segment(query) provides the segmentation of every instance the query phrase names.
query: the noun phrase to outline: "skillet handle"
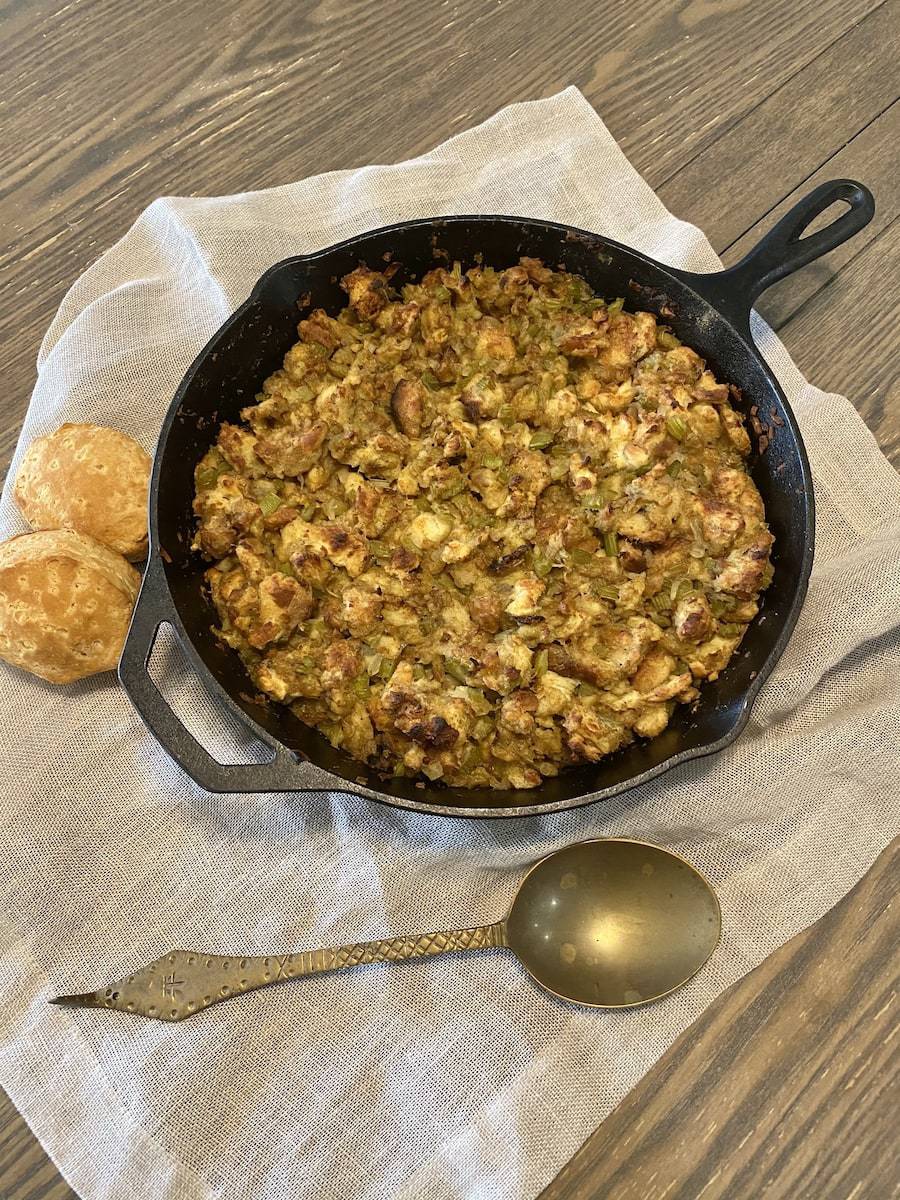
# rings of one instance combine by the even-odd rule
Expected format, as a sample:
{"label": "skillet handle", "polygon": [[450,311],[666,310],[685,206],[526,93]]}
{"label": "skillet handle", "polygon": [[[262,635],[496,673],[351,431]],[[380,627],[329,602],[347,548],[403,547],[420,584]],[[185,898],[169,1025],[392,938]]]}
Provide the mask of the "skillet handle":
{"label": "skillet handle", "polygon": [[151,555],[141,587],[118,668],[119,680],[145,724],[173,760],[204,790],[217,793],[294,792],[308,789],[310,785],[302,780],[302,763],[285,746],[273,745],[273,757],[264,763],[241,764],[223,764],[214,759],[182,723],[167,703],[149,673],[148,664],[160,627],[168,618],[169,596],[162,563]]}
{"label": "skillet handle", "polygon": [[[773,284],[834,249],[859,232],[871,221],[875,211],[875,203],[871,192],[861,183],[843,179],[823,183],[801,200],[734,266],[713,274],[686,273],[692,285],[732,323],[744,331],[749,330],[750,309],[758,296]],[[845,201],[850,206],[827,226],[806,237],[802,237],[804,230],[834,203]]]}

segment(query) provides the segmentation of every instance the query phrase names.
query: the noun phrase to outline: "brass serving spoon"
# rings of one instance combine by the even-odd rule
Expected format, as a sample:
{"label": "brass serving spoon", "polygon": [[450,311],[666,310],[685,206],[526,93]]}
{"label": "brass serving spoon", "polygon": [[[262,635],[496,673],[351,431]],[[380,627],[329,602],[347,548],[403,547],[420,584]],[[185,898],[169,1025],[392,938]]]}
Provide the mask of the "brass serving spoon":
{"label": "brass serving spoon", "polygon": [[231,997],[289,979],[371,963],[402,960],[462,950],[509,948],[539,985],[562,999],[593,1007],[624,1008],[660,998],[685,983],[706,963],[718,941],[721,923],[720,907],[712,887],[696,869],[672,852],[645,843],[623,839],[595,839],[571,845],[538,861],[524,877],[507,918],[491,925],[408,936],[267,957],[224,956],[176,950],[99,991],[58,997],[50,1002],[66,1006],[110,1008],[171,1021],[180,1020]]}

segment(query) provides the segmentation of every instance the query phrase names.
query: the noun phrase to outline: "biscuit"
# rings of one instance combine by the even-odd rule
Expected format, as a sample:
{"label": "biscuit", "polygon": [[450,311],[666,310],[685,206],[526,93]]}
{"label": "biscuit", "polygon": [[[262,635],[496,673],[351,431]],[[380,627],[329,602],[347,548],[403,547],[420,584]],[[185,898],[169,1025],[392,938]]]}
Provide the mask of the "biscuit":
{"label": "biscuit", "polygon": [[36,439],[27,449],[16,476],[14,496],[23,514],[34,529],[65,529],[89,535],[129,559],[138,560],[147,555],[147,497],[151,460],[144,450],[131,438],[116,429],[88,424],[65,424],[50,435]]}
{"label": "biscuit", "polygon": [[0,545],[0,658],[53,683],[68,683],[115,667],[120,655],[140,582],[140,575],[123,557],[91,538],[71,531],[55,530],[23,534]]}

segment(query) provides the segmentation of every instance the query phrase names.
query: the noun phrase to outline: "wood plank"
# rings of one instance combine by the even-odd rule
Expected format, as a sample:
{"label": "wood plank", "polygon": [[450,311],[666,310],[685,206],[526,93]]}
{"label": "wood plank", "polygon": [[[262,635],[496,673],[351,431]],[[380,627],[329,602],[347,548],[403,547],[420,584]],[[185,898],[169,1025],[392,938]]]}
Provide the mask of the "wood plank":
{"label": "wood plank", "polygon": [[[586,0],[552,7],[535,0],[491,10],[474,0],[464,0],[440,26],[435,7],[400,2],[375,8],[358,0],[331,13],[323,2],[285,10],[259,0],[225,0],[213,39],[203,7],[165,0],[140,14],[108,0],[46,13],[32,0],[35,19],[24,26],[12,60],[11,81],[46,101],[15,113],[22,137],[9,145],[0,197],[14,192],[20,199],[50,201],[71,187],[84,196],[158,149],[177,163],[182,188],[196,175],[224,177],[218,191],[278,182],[295,177],[292,163],[304,160],[322,170],[420,150],[512,100],[534,95],[538,77],[546,94],[576,79],[612,126],[624,124],[622,143],[655,184],[834,43],[855,23],[884,4],[884,0],[800,0],[788,7],[729,2],[657,4],[649,0],[625,0],[605,6],[602,22]],[[121,51],[104,54],[104,72],[85,71],[74,89],[69,48],[74,37],[85,62],[119,36]],[[193,161],[186,179],[184,153],[220,138],[241,152]],[[153,54],[154,76],[143,92],[134,87],[134,63]],[[540,53],[516,62],[541,30]],[[366,97],[366,121],[357,120],[360,96]],[[428,100],[428,126],[417,117]],[[670,135],[675,122],[684,126],[677,138]],[[295,137],[301,111],[303,140]],[[165,164],[147,163],[154,174]]]}
{"label": "wood plank", "polygon": [[[853,178],[865,183],[875,195],[876,212],[872,222],[850,241],[767,291],[757,304],[758,312],[777,330],[781,330],[808,300],[832,280],[900,215],[900,189],[897,185],[899,163],[884,149],[900,142],[900,102],[896,102],[871,123],[728,248],[722,256],[726,266],[736,262],[798,201],[820,183],[836,178]],[[883,297],[871,292],[865,299],[866,305],[881,306]],[[828,221],[822,220],[810,227],[811,232]]]}
{"label": "wood plank", "polygon": [[900,0],[887,0],[742,118],[708,148],[694,157],[658,190],[669,210],[701,227],[717,252],[731,244],[787,193],[799,185],[894,101],[900,91]]}
{"label": "wood plank", "polygon": [[843,393],[853,402],[890,460],[900,468],[900,358],[897,351],[897,281],[900,276],[900,216],[818,292],[782,327],[780,334],[799,367],[809,380],[825,390]]}
{"label": "wood plank", "polygon": [[0,1197],[4,1200],[77,1200],[76,1195],[65,1182],[47,1157],[3,1090],[0,1088]]}
{"label": "wood plank", "polygon": [[900,1148],[896,1135],[900,1041],[896,1036],[900,907],[895,902],[900,840],[883,852],[863,881],[816,925],[793,939],[716,1001],[651,1070],[542,1194],[540,1200],[777,1200],[888,1200],[900,1185]]}
{"label": "wood plank", "polygon": [[204,6],[170,0],[142,7],[104,0],[58,8],[42,0],[23,0],[1,54],[15,107],[0,127],[3,182],[0,186],[0,257],[11,302],[0,306],[0,365],[9,399],[0,440],[0,473],[7,464],[33,381],[34,359],[42,334],[69,283],[158,195],[219,193],[269,186],[319,171],[413,155],[503,106],[578,82],[652,185],[668,176],[878,6],[878,0],[798,0],[789,6],[736,0],[616,0],[599,11],[585,0],[554,6],[535,0],[497,6],[462,0],[451,7],[406,2],[282,5],[263,0],[223,0],[211,26]]}

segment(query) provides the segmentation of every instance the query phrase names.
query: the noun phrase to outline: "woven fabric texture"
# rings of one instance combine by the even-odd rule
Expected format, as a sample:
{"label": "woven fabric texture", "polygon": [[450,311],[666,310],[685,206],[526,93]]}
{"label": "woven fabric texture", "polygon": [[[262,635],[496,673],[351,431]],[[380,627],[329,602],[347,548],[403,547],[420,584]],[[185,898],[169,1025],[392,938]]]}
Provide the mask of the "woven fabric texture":
{"label": "woven fabric texture", "polygon": [[[806,383],[773,333],[757,319],[754,336],[788,393],[806,440],[817,489],[817,556],[808,599],[783,661],[764,689],[745,732],[728,752],[681,768],[624,798],[551,818],[478,823],[405,813],[341,795],[221,797],[205,794],[175,768],[144,728],[111,674],[60,690],[12,669],[0,669],[0,1080],[70,1184],[87,1200],[531,1200],[656,1059],[720,992],[843,897],[897,830],[900,729],[900,484],[850,403]],[[160,198],[70,290],[46,336],[21,445],[68,420],[115,424],[152,449],[170,397],[197,351],[272,262],[393,221],[455,211],[538,215],[602,232],[673,265],[713,271],[720,264],[700,231],[672,217],[630,165],[581,93],[571,88],[553,98],[514,106],[412,162],[334,173],[263,192],[208,199]],[[618,1014],[574,1009],[540,993],[504,951],[426,959],[306,979],[241,998],[179,1025],[47,1006],[48,996],[104,984],[174,947],[231,953],[277,953],[490,921],[504,913],[528,864],[557,846],[596,835],[628,835],[669,846],[695,863],[717,886],[724,914],[723,942],[710,963],[687,987],[655,1005]],[[224,723],[165,637],[154,652],[154,672],[195,731],[224,760],[254,755],[246,734]],[[25,528],[6,488],[0,518],[4,537]]]}

